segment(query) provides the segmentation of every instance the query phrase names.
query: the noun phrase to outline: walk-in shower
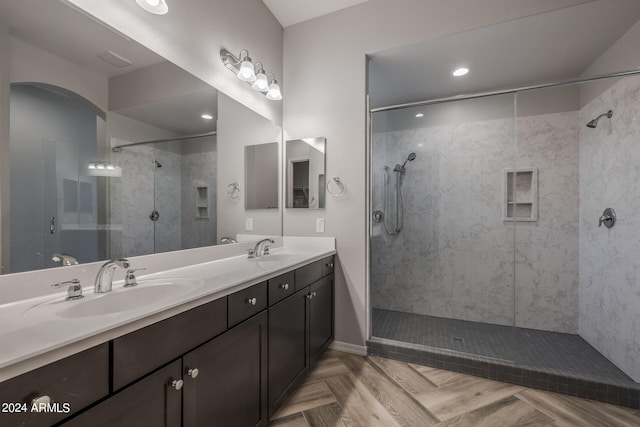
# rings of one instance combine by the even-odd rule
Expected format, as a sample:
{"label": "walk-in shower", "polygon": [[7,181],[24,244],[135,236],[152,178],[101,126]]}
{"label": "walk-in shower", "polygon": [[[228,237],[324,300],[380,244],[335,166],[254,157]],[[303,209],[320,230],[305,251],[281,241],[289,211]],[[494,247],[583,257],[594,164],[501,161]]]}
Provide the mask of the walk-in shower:
{"label": "walk-in shower", "polygon": [[[633,326],[640,317],[640,300],[634,273],[640,266],[640,204],[627,190],[637,188],[640,128],[630,118],[639,115],[640,76],[628,73],[605,82],[585,79],[574,82],[420,103],[372,109],[370,158],[370,276],[371,336],[367,345],[371,353],[394,357],[527,385],[633,406],[640,391],[640,330]],[[598,227],[606,208],[615,209],[619,219],[615,227]],[[610,118],[608,132],[593,132],[602,117]],[[376,211],[384,211],[387,221],[376,222]],[[598,388],[616,392],[597,396]],[[421,121],[415,120],[417,111],[425,114]]]}

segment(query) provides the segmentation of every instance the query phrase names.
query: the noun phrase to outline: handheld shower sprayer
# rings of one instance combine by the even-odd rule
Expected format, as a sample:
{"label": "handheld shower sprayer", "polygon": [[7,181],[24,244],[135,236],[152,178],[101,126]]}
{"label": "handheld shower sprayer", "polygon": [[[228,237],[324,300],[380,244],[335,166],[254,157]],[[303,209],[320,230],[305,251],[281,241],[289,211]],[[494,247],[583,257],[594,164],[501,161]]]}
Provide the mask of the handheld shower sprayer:
{"label": "handheld shower sprayer", "polygon": [[403,163],[402,165],[396,164],[396,166],[394,168],[394,172],[404,172],[405,170],[405,166],[407,163],[408,162],[415,160],[416,156],[417,155],[413,152],[409,154],[407,158]]}

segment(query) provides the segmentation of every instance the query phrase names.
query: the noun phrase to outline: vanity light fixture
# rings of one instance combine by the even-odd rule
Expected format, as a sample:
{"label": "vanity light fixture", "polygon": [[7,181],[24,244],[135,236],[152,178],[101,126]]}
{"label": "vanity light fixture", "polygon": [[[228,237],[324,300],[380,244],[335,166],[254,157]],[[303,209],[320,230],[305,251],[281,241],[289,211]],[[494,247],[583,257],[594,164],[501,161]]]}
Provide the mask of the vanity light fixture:
{"label": "vanity light fixture", "polygon": [[261,63],[258,62],[256,65],[257,68],[259,63],[260,66],[256,74],[256,78],[252,85],[253,89],[262,92],[267,92],[269,89],[269,82]]}
{"label": "vanity light fixture", "polygon": [[165,0],[136,0],[136,3],[142,8],[151,13],[159,15],[165,15],[168,11],[168,6]]}
{"label": "vanity light fixture", "polygon": [[[268,100],[281,100],[282,96],[280,88],[274,74],[265,72],[262,63],[258,62],[254,65],[247,50],[243,49],[237,57],[222,47],[220,54],[221,59],[226,68],[234,72],[239,79],[250,84],[254,90],[264,93]],[[271,80],[268,76],[272,76]]]}
{"label": "vanity light fixture", "polygon": [[422,113],[418,113],[414,116],[417,118],[421,118],[424,117],[424,114]]}
{"label": "vanity light fixture", "polygon": [[463,67],[462,67],[455,69],[452,73],[452,75],[456,77],[460,77],[465,75],[468,74],[469,70],[470,69]]}
{"label": "vanity light fixture", "polygon": [[115,170],[116,167],[113,164],[105,162],[90,162],[87,168],[90,170]]}
{"label": "vanity light fixture", "polygon": [[209,114],[205,114],[207,113],[201,115],[201,118],[205,120],[212,120],[213,118],[213,116]]}
{"label": "vanity light fixture", "polygon": [[276,76],[271,73],[269,74],[273,76],[273,77],[270,81],[268,90],[266,95],[267,99],[274,100],[281,100],[282,98],[280,88],[275,77]]}

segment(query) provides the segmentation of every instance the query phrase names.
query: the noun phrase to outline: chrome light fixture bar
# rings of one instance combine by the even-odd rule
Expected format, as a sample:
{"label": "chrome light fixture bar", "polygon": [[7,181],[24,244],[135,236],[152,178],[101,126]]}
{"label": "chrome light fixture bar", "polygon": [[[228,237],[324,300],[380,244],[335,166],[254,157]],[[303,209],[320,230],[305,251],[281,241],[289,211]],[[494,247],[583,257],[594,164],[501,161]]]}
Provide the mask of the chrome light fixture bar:
{"label": "chrome light fixture bar", "polygon": [[[250,84],[254,90],[264,93],[267,99],[272,100],[281,100],[282,96],[280,88],[274,74],[270,73],[267,74],[263,67],[262,63],[258,62],[254,65],[247,50],[243,49],[237,57],[222,47],[220,54],[221,59],[226,68],[232,71],[241,80]],[[271,80],[268,76],[272,76]]]}

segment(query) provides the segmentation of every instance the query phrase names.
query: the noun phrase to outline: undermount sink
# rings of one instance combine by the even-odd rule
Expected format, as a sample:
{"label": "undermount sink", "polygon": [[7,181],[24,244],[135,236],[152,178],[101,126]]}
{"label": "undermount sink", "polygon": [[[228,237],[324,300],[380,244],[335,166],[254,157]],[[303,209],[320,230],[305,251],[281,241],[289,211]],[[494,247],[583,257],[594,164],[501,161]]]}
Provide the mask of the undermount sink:
{"label": "undermount sink", "polygon": [[114,288],[113,291],[101,294],[87,293],[85,298],[73,301],[62,301],[58,299],[32,307],[24,314],[35,314],[48,307],[55,307],[56,315],[65,318],[80,318],[120,313],[163,302],[168,302],[200,287],[204,284],[202,280],[186,279],[155,279],[151,280],[139,280],[137,286],[128,288],[124,287]]}

